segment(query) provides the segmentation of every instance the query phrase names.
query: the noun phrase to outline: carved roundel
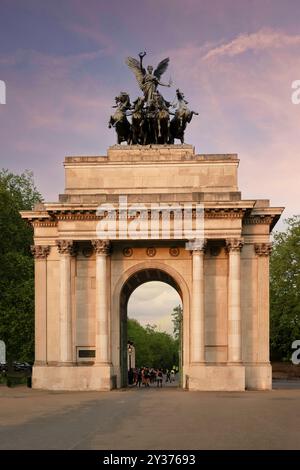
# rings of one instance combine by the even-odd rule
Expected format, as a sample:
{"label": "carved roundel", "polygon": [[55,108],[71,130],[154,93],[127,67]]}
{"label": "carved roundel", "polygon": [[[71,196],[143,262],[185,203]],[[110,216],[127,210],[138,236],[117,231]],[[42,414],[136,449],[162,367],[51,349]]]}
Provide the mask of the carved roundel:
{"label": "carved roundel", "polygon": [[125,247],[123,250],[123,255],[126,257],[131,257],[133,253],[133,249],[130,247]]}
{"label": "carved roundel", "polygon": [[179,255],[180,251],[178,247],[171,247],[169,250],[170,255],[174,257],[180,256]]}
{"label": "carved roundel", "polygon": [[148,247],[146,251],[147,256],[152,257],[154,257],[156,254],[156,249],[153,247]]}

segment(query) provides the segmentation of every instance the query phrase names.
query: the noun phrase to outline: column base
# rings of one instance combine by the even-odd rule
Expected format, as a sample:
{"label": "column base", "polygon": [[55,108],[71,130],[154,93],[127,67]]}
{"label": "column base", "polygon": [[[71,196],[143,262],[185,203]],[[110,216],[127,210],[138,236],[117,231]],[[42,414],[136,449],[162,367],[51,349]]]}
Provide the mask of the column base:
{"label": "column base", "polygon": [[193,391],[245,391],[245,367],[239,364],[235,365],[221,364],[206,364],[207,365],[200,364],[190,365],[184,381],[188,390]]}
{"label": "column base", "polygon": [[90,390],[101,391],[108,391],[115,387],[114,381],[112,375],[112,369],[111,365],[76,366],[65,366],[61,365],[57,366],[35,366],[33,367],[32,382],[32,388],[50,390],[79,391],[86,391]]}
{"label": "column base", "polygon": [[246,380],[246,390],[272,390],[272,368],[270,363],[259,363],[257,364],[253,363],[245,364]]}

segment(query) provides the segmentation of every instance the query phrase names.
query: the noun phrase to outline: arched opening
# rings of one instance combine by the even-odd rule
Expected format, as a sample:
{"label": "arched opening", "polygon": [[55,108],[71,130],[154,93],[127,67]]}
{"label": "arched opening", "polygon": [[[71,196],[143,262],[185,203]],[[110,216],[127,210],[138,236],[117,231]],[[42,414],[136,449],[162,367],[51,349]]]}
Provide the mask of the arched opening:
{"label": "arched opening", "polygon": [[[128,337],[128,332],[127,328],[128,324],[128,304],[132,294],[138,289],[146,283],[151,283],[156,282],[166,284],[176,291],[178,295],[178,300],[177,305],[180,304],[184,309],[182,292],[178,284],[172,276],[164,270],[156,268],[148,268],[146,269],[142,269],[132,274],[122,286],[120,297],[120,355],[121,377],[121,386],[125,388],[128,384],[128,367],[134,364],[128,363],[128,343],[130,348],[130,343],[132,339]],[[183,321],[181,321],[180,327],[180,331],[177,343],[178,343],[178,367],[179,365],[178,377],[180,377],[182,366]],[[135,350],[137,365],[141,366],[138,355],[139,355],[139,351]],[[150,314],[146,322],[153,325],[153,319]],[[158,367],[158,364],[144,364],[144,366],[153,367]],[[166,332],[170,334],[170,324],[169,327],[169,331]],[[176,301],[173,306],[176,307]],[[164,327],[159,330],[163,331]],[[170,320],[171,318],[171,312],[170,313]]]}

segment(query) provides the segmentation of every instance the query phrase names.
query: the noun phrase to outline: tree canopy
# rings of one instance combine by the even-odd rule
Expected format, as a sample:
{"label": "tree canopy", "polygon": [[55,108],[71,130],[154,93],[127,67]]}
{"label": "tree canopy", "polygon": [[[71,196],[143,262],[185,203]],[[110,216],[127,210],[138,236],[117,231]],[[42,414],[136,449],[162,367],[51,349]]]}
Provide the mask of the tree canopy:
{"label": "tree canopy", "polygon": [[295,216],[286,220],[287,226],[287,231],[275,233],[273,249],[270,266],[270,318],[271,358],[289,360],[292,354],[291,346],[293,341],[300,338],[300,216]]}
{"label": "tree canopy", "polygon": [[152,367],[157,368],[170,369],[179,364],[178,353],[178,342],[170,335],[165,332],[157,331],[157,327],[154,325],[148,325],[144,328],[136,319],[128,319],[127,332],[128,339],[134,343],[136,356],[136,367]]}
{"label": "tree canopy", "polygon": [[26,171],[18,176],[5,170],[0,170],[0,177],[0,306],[0,339],[5,340],[8,358],[16,360],[33,361],[34,347],[34,268],[33,261],[30,251],[30,246],[33,242],[33,232],[30,226],[20,217],[19,210],[31,210],[34,205],[42,200],[42,196],[35,187],[32,172]]}

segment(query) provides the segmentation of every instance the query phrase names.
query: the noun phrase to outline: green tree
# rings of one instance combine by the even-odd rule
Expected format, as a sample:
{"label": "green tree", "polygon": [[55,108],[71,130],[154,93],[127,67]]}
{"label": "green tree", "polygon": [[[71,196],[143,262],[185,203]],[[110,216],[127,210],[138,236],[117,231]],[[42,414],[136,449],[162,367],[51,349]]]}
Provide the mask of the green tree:
{"label": "green tree", "polygon": [[5,170],[0,170],[0,177],[0,306],[0,339],[5,340],[8,358],[17,360],[32,361],[34,354],[34,272],[33,260],[30,251],[30,246],[33,242],[33,233],[31,227],[20,217],[19,210],[31,210],[34,205],[43,199],[34,184],[32,172],[26,171],[18,176]]}
{"label": "green tree", "polygon": [[179,305],[173,309],[172,315],[173,329],[173,333],[176,340],[179,340],[181,336],[182,324],[183,315],[183,311],[181,305]]}
{"label": "green tree", "polygon": [[134,343],[136,354],[136,366],[141,367],[143,366],[168,369],[172,368],[174,364],[178,366],[178,344],[174,338],[165,332],[158,332],[156,325],[148,325],[144,327],[136,320],[132,319],[128,319],[127,330],[128,339]]}
{"label": "green tree", "polygon": [[300,216],[295,216],[286,220],[287,228],[285,232],[275,232],[273,249],[270,266],[270,323],[271,359],[277,359],[290,360],[292,353],[291,345],[293,341],[300,338]]}

